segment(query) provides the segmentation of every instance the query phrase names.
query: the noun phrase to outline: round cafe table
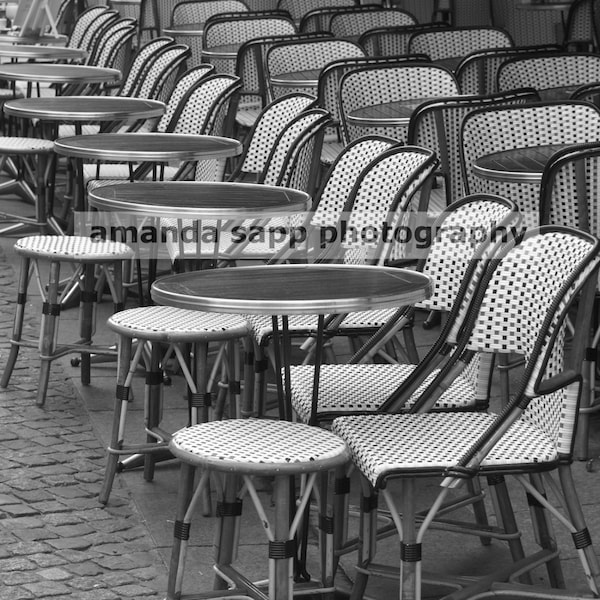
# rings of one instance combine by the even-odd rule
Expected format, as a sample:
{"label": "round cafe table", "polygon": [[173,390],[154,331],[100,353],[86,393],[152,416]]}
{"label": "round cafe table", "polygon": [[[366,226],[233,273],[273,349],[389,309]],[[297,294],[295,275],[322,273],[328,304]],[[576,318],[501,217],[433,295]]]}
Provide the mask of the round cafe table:
{"label": "round cafe table", "polygon": [[87,85],[119,81],[122,73],[117,69],[106,68],[94,66],[65,64],[25,63],[5,63],[0,65],[0,78],[13,82],[13,87],[17,81],[27,81],[28,95],[30,97],[32,85],[41,83],[56,84],[76,84]]}
{"label": "round cafe table", "polygon": [[0,43],[0,56],[15,59],[30,60],[45,60],[49,61],[64,60],[82,60],[86,58],[87,54],[85,50],[77,48],[70,48],[58,46],[47,46],[35,44],[14,44]]}

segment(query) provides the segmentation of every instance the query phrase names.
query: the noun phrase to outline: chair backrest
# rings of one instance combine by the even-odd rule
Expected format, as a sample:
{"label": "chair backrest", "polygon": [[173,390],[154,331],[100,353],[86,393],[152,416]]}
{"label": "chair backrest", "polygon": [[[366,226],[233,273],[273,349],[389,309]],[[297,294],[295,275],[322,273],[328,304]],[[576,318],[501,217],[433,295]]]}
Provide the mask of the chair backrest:
{"label": "chair backrest", "polygon": [[535,55],[539,53],[551,53],[559,51],[559,45],[546,45],[544,46],[530,46],[507,48],[497,48],[473,52],[464,57],[459,64],[455,72],[462,93],[473,95],[485,95],[497,92],[497,73],[501,64],[512,58],[523,56]]}
{"label": "chair backrest", "polygon": [[427,54],[433,61],[455,58],[461,58],[472,52],[491,48],[510,47],[515,45],[507,32],[501,29],[492,27],[458,27],[440,31],[434,31],[414,33],[409,40],[408,53],[420,53]]}
{"label": "chair backrest", "polygon": [[244,151],[241,158],[228,180],[232,181],[258,181],[265,168],[281,132],[301,113],[314,105],[314,98],[306,94],[292,94],[273,101],[264,108],[244,140]]}
{"label": "chair backrest", "polygon": [[402,55],[400,56],[365,56],[339,59],[331,62],[324,67],[319,76],[317,91],[317,103],[324,109],[329,111],[332,117],[334,124],[339,127],[340,117],[339,98],[338,89],[342,78],[346,73],[361,67],[372,66],[392,66],[407,62],[420,62],[425,63],[429,62],[428,57],[424,55]]}
{"label": "chair backrest", "polygon": [[329,122],[330,116],[326,111],[316,108],[312,108],[302,112],[289,122],[278,136],[267,160],[265,168],[259,178],[260,183],[283,186],[301,190],[312,195],[314,191],[324,129]]}
{"label": "chair backrest", "polygon": [[348,115],[362,107],[399,100],[419,99],[423,101],[433,98],[455,96],[460,93],[455,77],[449,70],[434,65],[400,64],[395,66],[378,66],[362,67],[346,73],[341,79],[339,89],[339,101],[343,140],[347,142],[363,135],[376,133],[401,140],[405,139],[406,127],[391,126],[385,127],[373,127],[353,124],[348,121]]}
{"label": "chair backrest", "polygon": [[419,192],[426,186],[430,184],[437,165],[435,154],[429,149],[410,146],[395,145],[382,153],[363,170],[343,209],[344,216],[341,225],[343,232],[339,246],[330,248],[320,260],[335,260],[349,264],[385,264],[389,258],[403,258],[406,248],[396,243],[394,235],[384,235],[384,227],[389,232],[393,232],[400,228],[407,226],[410,213],[423,208]]}
{"label": "chair backrest", "polygon": [[263,108],[270,101],[265,70],[265,56],[268,49],[277,43],[304,39],[321,39],[330,36],[325,33],[306,33],[304,34],[296,34],[262,37],[249,40],[241,45],[237,53],[235,73],[242,81],[241,102],[244,98],[257,100]]}
{"label": "chair backrest", "polygon": [[464,182],[467,193],[491,193],[514,199],[523,214],[525,223],[529,227],[539,224],[539,182],[521,183],[501,182],[477,177],[472,170],[472,166],[477,158],[498,151],[549,144],[576,144],[597,141],[600,137],[600,109],[588,103],[571,101],[539,103],[529,105],[482,108],[471,112],[464,117],[461,129],[461,147]]}
{"label": "chair backrest", "polygon": [[335,37],[357,39],[367,30],[387,26],[409,26],[417,24],[416,18],[408,12],[400,9],[383,9],[372,11],[360,11],[341,13],[333,16],[330,22],[330,30]]}
{"label": "chair backrest", "polygon": [[[67,47],[74,48],[84,48],[83,44],[83,40],[85,33],[91,31],[92,36],[95,32],[96,28],[95,21],[106,12],[112,12],[107,5],[96,5],[84,10],[77,18],[72,31],[67,42]],[[100,26],[103,22],[101,19]]]}
{"label": "chair backrest", "polygon": [[547,164],[544,170],[540,187],[540,224],[564,225],[577,228],[591,233],[597,237],[600,235],[600,212],[597,201],[600,191],[600,143],[595,142],[566,148],[557,152]]}
{"label": "chair backrest", "polygon": [[248,7],[242,0],[203,0],[199,2],[196,0],[179,0],[172,9],[170,24],[171,27],[184,24],[196,24],[200,25],[206,22],[209,17],[224,13],[246,12],[250,11]]}
{"label": "chair backrest", "polygon": [[[237,13],[235,17],[231,16],[216,15],[211,17],[205,22],[202,40],[202,52],[209,52],[214,48],[225,46],[236,47],[236,52],[243,43],[253,39],[279,35],[291,35],[297,33],[296,26],[288,16],[274,13]],[[236,67],[236,61],[204,54],[202,60],[213,64],[218,72],[233,73]]]}
{"label": "chair backrest", "polygon": [[[536,88],[543,99],[561,99],[554,96],[556,89],[567,88],[573,91],[578,87],[584,84],[600,80],[600,55],[585,53],[563,53],[563,54],[521,57],[508,60],[499,67],[497,75],[497,85],[499,90],[513,89],[520,87],[519,82],[528,81],[527,86]],[[563,92],[562,100],[570,95],[570,91]]]}
{"label": "chair backrest", "polygon": [[93,19],[89,21],[87,29],[84,32],[77,47],[86,51],[90,54],[93,54],[94,48],[98,40],[106,29],[115,21],[119,19],[119,13],[115,10],[107,9],[102,12],[97,14]]}
{"label": "chair backrest", "polygon": [[[306,14],[311,11],[323,7],[324,5],[322,0],[279,0],[277,6],[280,9],[287,11],[295,22],[299,23]],[[328,7],[332,7],[355,6],[359,4],[358,0],[327,0],[326,5]]]}
{"label": "chair backrest", "polygon": [[137,34],[137,23],[134,19],[124,18],[112,23],[102,34],[98,39],[92,52],[88,57],[87,64],[108,68],[114,68],[119,69],[122,73],[126,72],[129,65],[132,45],[133,41]]}
{"label": "chair backrest", "polygon": [[566,49],[575,50],[592,51],[598,48],[599,39],[595,15],[594,0],[574,0],[569,9],[565,29],[565,39],[563,44]]}
{"label": "chair backrest", "polygon": [[275,87],[271,85],[270,79],[283,73],[295,72],[307,70],[320,70],[333,61],[341,59],[365,56],[364,50],[359,46],[351,41],[332,38],[324,39],[308,39],[291,42],[280,42],[270,47],[267,51],[265,59],[265,73],[270,90],[271,97],[275,98],[286,93],[300,92],[300,89]]}
{"label": "chair backrest", "polygon": [[388,26],[370,29],[362,33],[358,42],[365,50],[368,55],[375,56],[387,56],[404,55],[409,53],[408,46],[411,36],[416,33],[435,30],[448,29],[448,24],[441,22],[434,22],[430,23],[423,23],[407,26],[398,26],[392,27]]}
{"label": "chair backrest", "polygon": [[174,118],[176,113],[180,114],[182,103],[187,102],[188,95],[200,82],[214,72],[214,68],[210,65],[200,65],[187,70],[184,74],[179,77],[167,102],[165,111],[156,125],[155,130],[159,132],[163,132],[172,131],[175,126]]}
{"label": "chair backrest", "polygon": [[428,101],[419,106],[412,115],[408,128],[406,143],[429,148],[435,151],[440,162],[438,174],[444,178],[446,199],[447,206],[466,195],[463,177],[460,147],[460,131],[463,118],[474,110],[488,106],[496,106],[528,103],[540,100],[534,89],[524,89],[484,96],[471,96]]}
{"label": "chair backrest", "polygon": [[[573,339],[586,339],[589,333],[597,275],[599,252],[598,240],[589,234],[574,229],[546,226],[532,229],[504,246],[480,285],[481,295],[458,346],[467,353],[515,353],[524,357],[525,365],[513,397],[478,444],[474,445],[461,460],[459,466],[467,468],[481,460],[479,452],[502,437],[514,421],[521,419],[551,439],[559,454],[559,459],[569,460],[572,454],[580,395],[583,382],[582,372],[586,344],[573,344],[569,352],[565,353],[565,338],[567,327],[567,315],[572,313],[578,299]],[[422,395],[429,402],[415,406],[413,410],[427,410],[429,403],[437,400],[428,388]],[[453,365],[446,365],[432,386],[444,379],[450,368],[459,365],[457,360]],[[465,362],[465,352],[460,352]]]}
{"label": "chair backrest", "polygon": [[299,31],[304,32],[330,32],[330,23],[333,16],[340,14],[355,12],[379,11],[383,8],[379,5],[371,4],[365,5],[353,5],[333,7],[327,6],[318,8],[311,10],[305,14],[300,21],[299,26]]}
{"label": "chair backrest", "polygon": [[149,67],[153,62],[155,54],[165,47],[174,44],[173,38],[163,36],[152,40],[143,45],[136,51],[126,76],[117,94],[121,96],[131,96],[133,91],[140,85]]}
{"label": "chair backrest", "polygon": [[131,93],[134,97],[154,99],[163,101],[167,100],[180,73],[184,67],[186,61],[190,55],[190,51],[189,47],[185,45],[173,44],[164,47],[157,51],[145,65],[145,69]]}

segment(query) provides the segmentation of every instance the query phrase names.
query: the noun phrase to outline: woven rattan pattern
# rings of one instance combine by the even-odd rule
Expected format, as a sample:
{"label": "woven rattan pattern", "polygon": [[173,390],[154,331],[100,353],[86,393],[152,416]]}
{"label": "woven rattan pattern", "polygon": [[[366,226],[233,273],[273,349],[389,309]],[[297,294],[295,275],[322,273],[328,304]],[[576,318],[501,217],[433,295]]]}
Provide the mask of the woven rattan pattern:
{"label": "woven rattan pattern", "polygon": [[88,237],[76,236],[64,236],[40,235],[21,238],[15,243],[14,249],[17,253],[35,257],[58,257],[62,260],[69,260],[79,262],[97,262],[101,260],[127,259],[133,257],[134,253],[132,249],[124,243],[101,240],[94,240]]}

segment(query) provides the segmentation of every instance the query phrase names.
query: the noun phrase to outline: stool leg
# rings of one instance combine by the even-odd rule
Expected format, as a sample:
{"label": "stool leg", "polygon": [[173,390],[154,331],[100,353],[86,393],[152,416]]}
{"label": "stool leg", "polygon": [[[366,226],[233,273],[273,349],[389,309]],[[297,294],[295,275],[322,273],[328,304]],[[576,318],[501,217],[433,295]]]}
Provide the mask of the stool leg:
{"label": "stool leg", "polygon": [[[146,372],[145,395],[145,413],[146,427],[150,432],[160,424],[162,416],[163,373],[161,364],[161,347],[159,342],[152,343],[149,365]],[[151,453],[147,453],[144,458],[144,479],[147,481],[153,481],[156,459],[155,455]],[[148,443],[156,442],[156,438],[148,433],[147,438]]]}
{"label": "stool leg", "polygon": [[61,309],[59,298],[60,272],[60,262],[56,261],[51,261],[49,271],[49,280],[46,300],[43,305],[39,347],[41,362],[38,391],[36,402],[38,406],[42,406],[45,402],[49,379],[51,361],[56,357],[54,356],[56,345],[56,335]]}
{"label": "stool leg", "polygon": [[30,268],[31,262],[28,257],[22,256],[20,263],[20,269],[17,298],[9,356],[0,383],[0,387],[5,388],[7,387],[18,356],[20,346],[19,346],[22,336],[24,318],[27,299],[27,294],[30,277]]}
{"label": "stool leg", "polygon": [[119,455],[118,451],[123,447],[125,419],[129,398],[129,392],[128,377],[130,370],[132,339],[121,335],[118,345],[118,361],[116,394],[111,439],[108,451],[104,480],[98,500],[105,505],[108,501],[118,466]]}
{"label": "stool leg", "polygon": [[[290,534],[290,517],[292,509],[289,481],[287,476],[275,477],[273,498],[276,509],[274,520],[274,527],[275,541],[287,542]],[[275,558],[270,557],[269,598],[273,600],[293,600],[293,557]]]}
{"label": "stool leg", "polygon": [[[95,264],[85,264],[83,267],[83,277],[80,307],[80,335],[82,343],[91,345],[94,326],[94,310],[96,302],[96,296],[94,286],[95,268]],[[91,358],[89,352],[81,352],[80,377],[83,385],[89,385],[91,380]]]}

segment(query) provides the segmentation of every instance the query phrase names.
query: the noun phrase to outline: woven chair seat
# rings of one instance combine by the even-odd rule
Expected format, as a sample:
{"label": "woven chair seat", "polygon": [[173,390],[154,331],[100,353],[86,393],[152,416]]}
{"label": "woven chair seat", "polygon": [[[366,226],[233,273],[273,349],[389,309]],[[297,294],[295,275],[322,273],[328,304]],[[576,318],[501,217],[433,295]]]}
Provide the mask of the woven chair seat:
{"label": "woven chair seat", "polygon": [[[355,464],[373,485],[379,485],[383,478],[400,470],[407,475],[442,473],[445,468],[454,466],[457,462],[494,421],[496,415],[488,413],[460,412],[456,413],[427,413],[402,415],[386,414],[341,417],[333,421],[332,431],[347,440]],[[514,423],[483,461],[482,468],[492,470],[495,465],[505,469],[510,465],[516,470],[526,470],[528,466],[538,469],[542,463],[555,463],[558,459],[558,453],[551,439],[525,420],[520,420]]]}
{"label": "woven chair seat", "polygon": [[[321,366],[319,384],[317,416],[331,415],[331,418],[345,414],[372,413],[377,411],[387,399],[414,370],[415,365],[409,364],[329,364]],[[298,365],[291,367],[292,406],[301,421],[308,422],[311,412],[314,369],[313,365]],[[457,410],[473,408],[475,401],[472,383],[460,375],[453,383],[451,390],[446,391],[437,402],[434,408],[438,410]],[[413,394],[413,398],[418,398],[437,374],[439,370],[433,370]],[[348,390],[360,391],[356,394],[349,394]],[[410,407],[413,403],[410,399],[405,406]]]}
{"label": "woven chair seat", "polygon": [[204,423],[180,430],[175,433],[170,443],[170,448],[174,455],[187,462],[219,470],[262,474],[260,475],[309,472],[329,469],[347,462],[349,456],[346,446],[342,440],[326,430],[294,422],[260,419],[230,419]]}
{"label": "woven chair seat", "polygon": [[2,136],[0,139],[0,153],[23,154],[42,153],[42,152],[50,154],[54,152],[54,142],[50,140],[46,140],[37,138]]}
{"label": "woven chair seat", "polygon": [[249,330],[246,320],[239,316],[182,309],[166,306],[150,306],[133,308],[116,313],[108,319],[108,326],[122,335],[127,335],[131,337],[141,337],[147,340],[152,340],[170,342],[194,342],[206,338],[212,340],[230,339],[242,337],[248,334]]}
{"label": "woven chair seat", "polygon": [[118,259],[123,260],[134,257],[134,251],[125,243],[102,240],[95,240],[81,236],[63,236],[41,235],[22,238],[15,243],[15,251],[20,254],[38,258],[42,257],[51,258],[59,257],[61,260],[85,263],[96,263],[100,261],[113,261]]}

